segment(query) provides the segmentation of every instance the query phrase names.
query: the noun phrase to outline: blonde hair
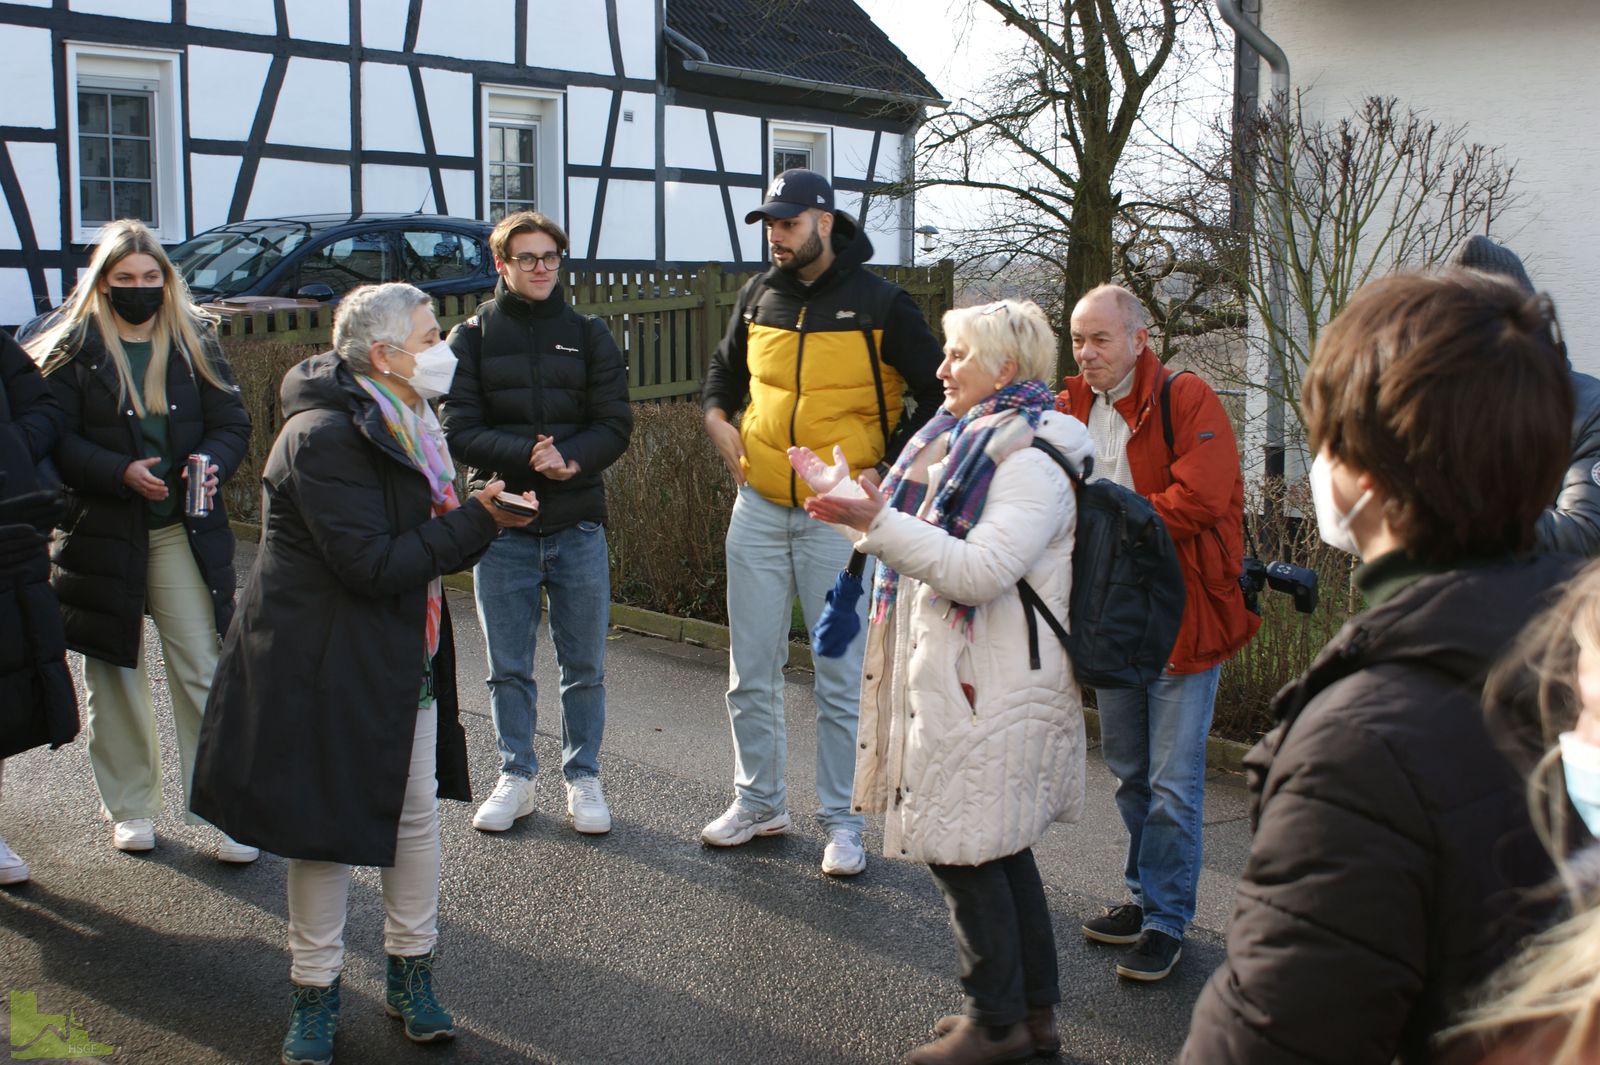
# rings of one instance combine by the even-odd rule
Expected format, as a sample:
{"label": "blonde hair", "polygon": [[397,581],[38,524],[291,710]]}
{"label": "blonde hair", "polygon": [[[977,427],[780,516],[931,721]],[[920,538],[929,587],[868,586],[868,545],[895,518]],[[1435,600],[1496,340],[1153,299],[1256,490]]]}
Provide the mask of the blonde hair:
{"label": "blonde hair", "polygon": [[[77,356],[92,321],[117,373],[120,399],[131,399],[139,417],[150,411],[167,409],[165,386],[169,355],[174,350],[207,382],[217,388],[228,387],[210,363],[202,334],[216,319],[193,305],[187,286],[150,230],[138,220],[122,219],[105,225],[87,269],[60,310],[58,322],[26,343],[25,348],[48,376]],[[136,387],[108,297],[100,291],[100,283],[115,265],[134,253],[148,255],[158,264],[163,276],[164,299],[157,312],[151,338],[152,352],[141,388]]]}
{"label": "blonde hair", "polygon": [[1037,380],[1048,383],[1053,379],[1057,352],[1057,339],[1043,310],[1034,302],[1005,299],[981,306],[953,309],[944,314],[942,322],[947,344],[963,344],[977,364],[987,372],[998,374],[1008,359],[1017,363],[1016,381]]}
{"label": "blonde hair", "polygon": [[[1600,1033],[1600,889],[1575,872],[1567,843],[1571,834],[1558,736],[1574,727],[1581,708],[1577,663],[1581,653],[1600,654],[1600,562],[1591,563],[1568,585],[1559,601],[1527,626],[1509,652],[1493,669],[1483,692],[1491,722],[1507,741],[1508,753],[1528,774],[1528,801],[1534,825],[1552,858],[1573,915],[1527,943],[1482,989],[1481,1002],[1436,1038],[1441,1043],[1468,1037],[1488,1044],[1516,1033],[1565,1029],[1551,1064],[1588,1062]],[[1515,717],[1515,707],[1538,706],[1536,718]]]}

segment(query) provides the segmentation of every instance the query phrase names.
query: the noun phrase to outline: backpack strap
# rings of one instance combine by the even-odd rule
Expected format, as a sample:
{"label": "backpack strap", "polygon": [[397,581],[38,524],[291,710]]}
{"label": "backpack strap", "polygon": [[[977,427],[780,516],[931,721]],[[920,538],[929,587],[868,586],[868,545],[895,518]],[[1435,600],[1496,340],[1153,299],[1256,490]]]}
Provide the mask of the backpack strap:
{"label": "backpack strap", "polygon": [[1162,382],[1159,397],[1162,432],[1169,456],[1169,467],[1176,459],[1175,442],[1171,419],[1170,392],[1172,382],[1176,377],[1193,373],[1189,370],[1184,369],[1166,374]]}
{"label": "backpack strap", "polygon": [[889,462],[888,453],[890,434],[880,355],[873,331],[874,324],[887,325],[888,309],[892,304],[898,289],[880,278],[879,291],[871,311],[860,316],[859,323],[867,347],[878,407],[878,415],[884,450],[882,461]]}
{"label": "backpack strap", "polygon": [[[1023,604],[1028,630],[1028,640],[1031,670],[1042,668],[1038,646],[1038,616],[1042,615],[1064,648],[1069,638],[1067,631],[1024,577],[1017,581],[1018,592]],[[1075,491],[1092,472],[1092,458],[1085,458],[1083,473],[1079,473],[1059,450],[1047,441],[1035,436],[1031,446],[1045,452],[1067,475]]]}

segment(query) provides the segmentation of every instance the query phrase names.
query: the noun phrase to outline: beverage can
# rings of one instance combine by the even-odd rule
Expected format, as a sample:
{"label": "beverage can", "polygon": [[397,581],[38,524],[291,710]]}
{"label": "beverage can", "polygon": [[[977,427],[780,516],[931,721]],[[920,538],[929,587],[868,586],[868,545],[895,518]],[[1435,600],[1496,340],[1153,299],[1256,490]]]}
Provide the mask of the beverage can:
{"label": "beverage can", "polygon": [[188,456],[186,464],[187,477],[185,514],[192,517],[207,516],[211,511],[211,499],[206,490],[205,485],[212,460],[211,456],[205,453],[193,453]]}

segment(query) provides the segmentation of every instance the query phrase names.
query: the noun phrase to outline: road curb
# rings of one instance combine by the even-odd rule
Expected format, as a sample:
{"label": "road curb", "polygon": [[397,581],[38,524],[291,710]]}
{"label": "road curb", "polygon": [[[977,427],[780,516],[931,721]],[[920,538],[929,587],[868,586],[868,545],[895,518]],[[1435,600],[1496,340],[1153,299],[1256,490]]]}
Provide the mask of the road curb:
{"label": "road curb", "polygon": [[[617,628],[658,638],[726,651],[730,645],[727,626],[698,619],[683,618],[614,602],[610,608],[610,624]],[[1209,769],[1238,773],[1243,771],[1243,760],[1251,745],[1213,735],[1208,737],[1206,760]],[[812,669],[812,660],[809,645],[791,640],[787,668]],[[474,591],[471,573],[463,572],[447,575],[443,578],[445,586],[469,595]],[[236,537],[254,542],[260,539],[260,527],[245,522],[231,521]],[[1100,732],[1099,711],[1085,707],[1084,712],[1086,731],[1091,738],[1098,739]]]}

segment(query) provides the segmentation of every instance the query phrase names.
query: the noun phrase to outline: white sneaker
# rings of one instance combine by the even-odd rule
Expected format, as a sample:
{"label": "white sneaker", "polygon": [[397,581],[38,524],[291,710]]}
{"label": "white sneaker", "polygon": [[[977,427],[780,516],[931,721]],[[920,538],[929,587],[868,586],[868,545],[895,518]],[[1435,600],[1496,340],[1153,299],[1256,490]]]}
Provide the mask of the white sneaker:
{"label": "white sneaker", "polygon": [[789,816],[785,810],[764,816],[743,806],[736,800],[723,815],[704,827],[701,838],[707,844],[724,847],[742,845],[758,835],[773,835],[787,833],[791,824]]}
{"label": "white sneaker", "polygon": [[534,781],[502,772],[491,795],[476,811],[472,821],[473,827],[482,831],[496,832],[508,830],[516,820],[533,812],[535,801]]}
{"label": "white sneaker", "polygon": [[240,843],[225,833],[219,833],[221,837],[217,850],[217,858],[224,863],[239,864],[247,864],[256,861],[260,855],[259,849],[253,846]]}
{"label": "white sneaker", "polygon": [[0,885],[11,885],[23,883],[29,880],[29,869],[25,861],[8,847],[4,839],[0,837]]}
{"label": "white sneaker", "polygon": [[138,818],[114,823],[113,842],[114,849],[127,852],[140,852],[152,850],[155,846],[154,819],[146,818]]}
{"label": "white sneaker", "polygon": [[825,848],[821,868],[825,874],[833,876],[852,876],[862,872],[866,864],[866,857],[859,832],[844,828],[834,828],[829,831],[829,841]]}
{"label": "white sneaker", "polygon": [[611,816],[598,777],[587,776],[566,782],[567,810],[572,819],[576,831],[587,834],[605,834],[611,830]]}

